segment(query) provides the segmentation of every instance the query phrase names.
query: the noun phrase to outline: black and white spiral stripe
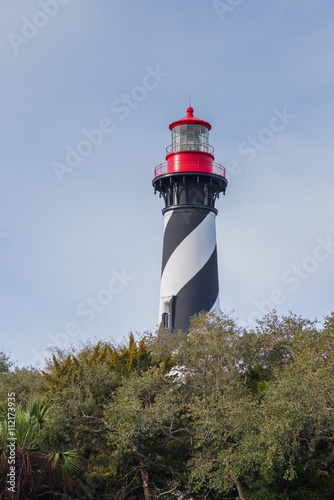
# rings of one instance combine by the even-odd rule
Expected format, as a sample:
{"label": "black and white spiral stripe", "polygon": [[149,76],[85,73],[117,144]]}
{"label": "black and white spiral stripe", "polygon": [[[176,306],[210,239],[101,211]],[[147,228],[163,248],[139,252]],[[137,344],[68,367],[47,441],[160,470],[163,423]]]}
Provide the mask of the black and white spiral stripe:
{"label": "black and white spiral stripe", "polygon": [[162,269],[159,317],[161,322],[162,315],[166,310],[166,305],[171,298],[175,296],[175,302],[173,314],[173,326],[174,330],[180,329],[186,332],[189,326],[189,317],[201,311],[219,310],[219,291],[216,241],[215,212],[203,208],[192,208],[180,208],[166,211],[164,215],[164,231]]}

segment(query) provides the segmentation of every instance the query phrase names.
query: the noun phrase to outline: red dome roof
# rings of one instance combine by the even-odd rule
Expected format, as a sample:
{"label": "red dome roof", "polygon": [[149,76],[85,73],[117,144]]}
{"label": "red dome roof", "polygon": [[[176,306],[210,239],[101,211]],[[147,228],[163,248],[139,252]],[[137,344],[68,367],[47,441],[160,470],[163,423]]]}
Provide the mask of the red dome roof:
{"label": "red dome roof", "polygon": [[187,110],[187,116],[171,123],[168,128],[171,129],[178,125],[190,123],[194,124],[198,124],[202,125],[206,127],[207,127],[209,131],[211,129],[211,125],[209,123],[198,118],[193,115],[193,111],[194,111],[192,107],[188,107]]}

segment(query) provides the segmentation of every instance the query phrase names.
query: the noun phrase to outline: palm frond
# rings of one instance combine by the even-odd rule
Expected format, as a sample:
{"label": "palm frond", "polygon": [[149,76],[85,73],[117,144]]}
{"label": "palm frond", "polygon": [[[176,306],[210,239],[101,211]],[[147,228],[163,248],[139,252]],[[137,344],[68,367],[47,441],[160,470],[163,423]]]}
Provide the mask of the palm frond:
{"label": "palm frond", "polygon": [[81,464],[81,460],[76,450],[70,450],[65,452],[55,452],[49,454],[49,462],[52,468],[56,473],[61,474],[64,480],[68,481],[74,478],[78,473],[80,469]]}

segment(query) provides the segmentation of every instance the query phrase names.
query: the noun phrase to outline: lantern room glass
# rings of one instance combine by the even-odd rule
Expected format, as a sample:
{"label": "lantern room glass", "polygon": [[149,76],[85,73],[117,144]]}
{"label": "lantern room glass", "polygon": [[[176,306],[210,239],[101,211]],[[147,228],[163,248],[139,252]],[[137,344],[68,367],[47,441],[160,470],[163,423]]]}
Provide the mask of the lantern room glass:
{"label": "lantern room glass", "polygon": [[191,150],[196,151],[209,152],[209,132],[208,128],[203,125],[197,124],[188,124],[176,125],[172,130],[172,152]]}

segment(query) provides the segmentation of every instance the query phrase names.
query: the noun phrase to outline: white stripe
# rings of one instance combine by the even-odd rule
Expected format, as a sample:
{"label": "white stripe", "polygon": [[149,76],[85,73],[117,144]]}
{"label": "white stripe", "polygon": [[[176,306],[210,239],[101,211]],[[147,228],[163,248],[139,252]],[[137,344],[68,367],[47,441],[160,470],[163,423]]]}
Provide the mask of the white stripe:
{"label": "white stripe", "polygon": [[210,258],[216,246],[216,241],[215,214],[210,212],[203,220],[178,246],[171,255],[164,269],[161,280],[161,288],[159,317],[161,320],[161,315],[164,310],[164,297],[169,297],[176,294],[200,271]]}
{"label": "white stripe", "polygon": [[211,309],[211,311],[217,314],[221,313],[220,312],[220,305],[219,292],[216,300],[214,304]]}

